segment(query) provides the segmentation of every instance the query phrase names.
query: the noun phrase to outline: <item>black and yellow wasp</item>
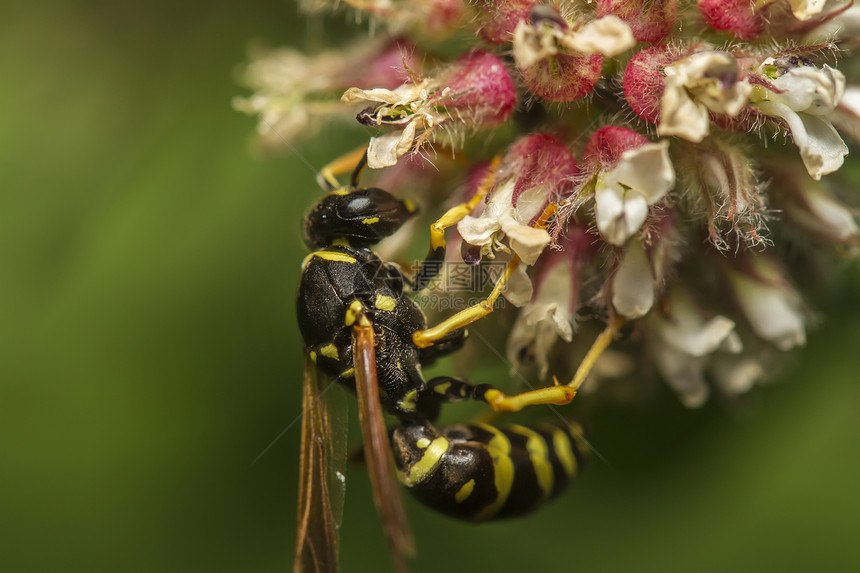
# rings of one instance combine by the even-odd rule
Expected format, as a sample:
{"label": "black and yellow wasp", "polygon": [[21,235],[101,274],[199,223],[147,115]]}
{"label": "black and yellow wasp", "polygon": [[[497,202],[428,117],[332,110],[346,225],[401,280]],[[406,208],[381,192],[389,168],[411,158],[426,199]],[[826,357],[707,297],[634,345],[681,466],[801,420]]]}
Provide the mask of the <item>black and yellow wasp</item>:
{"label": "black and yellow wasp", "polygon": [[[296,312],[306,351],[301,470],[295,572],[337,571],[337,536],[328,463],[329,436],[337,431],[324,408],[324,392],[315,373],[316,368],[357,394],[364,452],[374,494],[397,568],[405,571],[404,556],[412,552],[413,542],[399,495],[399,480],[424,504],[451,516],[475,522],[527,513],[560,492],[576,474],[587,451],[578,426],[561,424],[532,428],[522,426],[458,425],[436,429],[432,423],[445,402],[469,399],[485,401],[498,410],[517,410],[534,403],[566,403],[575,391],[564,385],[508,396],[488,384],[476,385],[447,376],[424,380],[421,367],[460,348],[467,333],[463,327],[488,314],[517,261],[512,261],[491,295],[482,302],[428,330],[426,316],[409,296],[432,281],[445,254],[444,231],[472,211],[493,184],[490,177],[471,201],[450,210],[432,226],[430,254],[413,278],[406,275],[397,265],[380,259],[370,247],[393,233],[417,213],[415,205],[378,188],[359,188],[358,179],[363,163],[359,162],[348,188],[340,188],[331,170],[322,178],[330,192],[318,201],[304,219],[304,239],[313,252],[304,260]],[[389,433],[383,415],[395,416],[398,425]],[[554,214],[550,209],[538,223],[546,225]]]}

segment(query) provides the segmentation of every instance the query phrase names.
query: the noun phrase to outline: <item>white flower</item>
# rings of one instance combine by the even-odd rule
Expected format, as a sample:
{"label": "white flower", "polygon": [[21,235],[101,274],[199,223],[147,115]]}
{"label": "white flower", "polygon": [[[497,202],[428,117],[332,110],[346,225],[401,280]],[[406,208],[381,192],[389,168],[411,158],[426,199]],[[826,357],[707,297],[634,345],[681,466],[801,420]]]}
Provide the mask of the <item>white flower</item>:
{"label": "white flower", "polygon": [[387,125],[404,125],[402,130],[371,138],[368,149],[368,166],[374,170],[395,165],[399,159],[413,148],[416,135],[428,133],[447,119],[447,114],[440,113],[430,101],[427,88],[428,79],[416,84],[405,84],[393,90],[379,88],[367,90],[352,87],[343,94],[341,101],[348,104],[367,102],[382,104],[374,110],[373,118],[384,118]]}
{"label": "white flower", "polygon": [[510,247],[526,265],[533,265],[551,239],[549,233],[543,229],[536,229],[528,224],[541,213],[547,203],[547,189],[542,187],[534,187],[522,193],[518,199],[516,208],[513,203],[513,196],[516,184],[516,178],[512,177],[495,189],[489,197],[485,210],[479,217],[467,216],[457,224],[458,231],[467,243],[482,247],[483,254],[491,254],[498,243],[500,231],[508,237]]}
{"label": "white flower", "polygon": [[607,15],[583,26],[576,31],[561,38],[562,45],[582,55],[590,55],[598,53],[606,57],[614,57],[635,46],[636,41],[628,24],[616,16],[612,15]]}
{"label": "white flower", "polygon": [[759,337],[772,343],[781,350],[786,351],[796,346],[805,344],[805,323],[802,312],[802,304],[799,296],[783,277],[777,265],[772,261],[762,256],[750,256],[751,272],[745,273],[735,270],[729,270],[728,276],[738,303],[754,331]]}
{"label": "white flower", "polygon": [[541,279],[534,299],[521,310],[508,338],[507,347],[507,354],[515,369],[520,367],[520,360],[525,350],[531,348],[542,378],[546,376],[549,367],[548,356],[555,342],[560,338],[567,342],[572,341],[574,320],[572,306],[575,290],[572,260],[560,260]]}
{"label": "white flower", "polygon": [[533,295],[533,284],[523,265],[519,265],[514,270],[504,288],[502,293],[506,300],[518,308],[528,304]]}
{"label": "white flower", "polygon": [[653,312],[645,319],[658,368],[667,382],[678,394],[684,404],[689,407],[700,407],[706,400],[710,391],[704,377],[704,371],[711,361],[711,356],[718,351],[737,353],[742,350],[742,344],[734,329],[734,322],[723,316],[706,317],[697,307],[689,294],[677,286],[671,290],[662,303],[660,312]]}
{"label": "white flower", "polygon": [[725,52],[708,51],[696,53],[672,63],[665,68],[664,91],[661,101],[660,118],[656,133],[663,136],[673,135],[698,143],[709,133],[709,111],[726,114],[732,117],[738,115],[748,101],[753,88],[745,81],[737,81],[740,74],[737,61],[733,56]]}
{"label": "white flower", "polygon": [[[756,96],[754,106],[761,112],[767,115],[780,118],[787,124],[809,174],[816,180],[839,169],[848,153],[847,147],[832,124],[831,116],[842,98],[845,90],[845,76],[840,72],[826,65],[821,69],[804,65],[791,68],[771,82],[778,91],[760,89]],[[775,67],[772,62],[765,62],[765,72],[772,75]]]}
{"label": "white flower", "polygon": [[709,372],[718,388],[730,396],[742,394],[749,391],[755,382],[765,377],[765,370],[761,363],[753,357],[745,354],[734,354],[720,353],[714,356],[709,367]]}
{"label": "white flower", "polygon": [[301,137],[309,137],[317,130],[323,119],[345,114],[343,108],[335,101],[310,101],[310,94],[323,93],[330,89],[343,66],[343,57],[337,52],[326,52],[314,57],[308,57],[293,49],[283,48],[253,55],[254,59],[241,73],[241,82],[255,91],[250,97],[235,97],[231,103],[236,110],[259,117],[258,130],[266,145],[281,146],[284,140],[292,142]]}
{"label": "white flower", "polygon": [[658,143],[646,144],[624,152],[616,166],[606,173],[598,176],[595,191],[595,216],[598,229],[607,242],[620,247],[641,227],[647,216],[649,207],[662,199],[675,184],[675,173],[668,155],[668,141]]}
{"label": "white flower", "polygon": [[543,60],[554,56],[561,52],[570,55],[589,56],[597,53],[607,57],[613,57],[626,51],[634,46],[636,42],[628,25],[618,17],[610,15],[588,23],[577,30],[567,27],[565,22],[562,26],[554,19],[544,18],[539,25],[520,20],[514,32],[513,45],[513,53],[516,64],[521,69],[526,69]]}
{"label": "white flower", "polygon": [[639,238],[629,240],[622,259],[613,278],[612,295],[612,302],[615,309],[622,315],[629,319],[638,318],[648,313],[654,303],[656,284],[650,262],[642,242]]}

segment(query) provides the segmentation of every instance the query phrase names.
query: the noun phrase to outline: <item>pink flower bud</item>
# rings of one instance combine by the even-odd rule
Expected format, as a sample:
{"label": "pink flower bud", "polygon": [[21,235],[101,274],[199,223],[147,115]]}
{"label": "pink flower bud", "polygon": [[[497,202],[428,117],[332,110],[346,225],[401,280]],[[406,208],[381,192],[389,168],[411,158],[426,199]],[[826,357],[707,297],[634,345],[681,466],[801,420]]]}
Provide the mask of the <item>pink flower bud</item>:
{"label": "pink flower bud", "polygon": [[495,53],[479,50],[474,50],[462,56],[449,68],[438,96],[429,98],[431,104],[444,106],[453,116],[474,125],[479,124],[483,127],[490,127],[504,122],[512,113],[516,103],[516,91],[504,62]]}
{"label": "pink flower bud", "polygon": [[[498,178],[517,177],[513,193],[513,205],[516,209],[519,199],[528,191],[539,189],[546,191],[546,199],[540,211],[552,200],[558,200],[569,195],[574,186],[574,179],[579,173],[579,168],[573,155],[563,143],[553,136],[546,134],[536,134],[522,139],[513,145],[506,155]],[[540,214],[539,212],[530,222],[532,225]]]}
{"label": "pink flower bud", "polygon": [[573,101],[589,93],[594,87],[601,74],[603,62],[603,57],[598,54],[582,57],[559,54],[551,58],[541,61],[521,71],[525,82],[529,89],[537,95],[547,100],[565,102]]}
{"label": "pink flower bud", "polygon": [[614,126],[609,126],[597,130],[590,138],[583,153],[582,163],[589,168],[597,167],[606,171],[616,166],[623,152],[651,143],[649,139],[642,135],[626,128]]}
{"label": "pink flower bud", "polygon": [[455,31],[462,19],[465,12],[465,4],[460,0],[425,0],[426,7],[425,12],[425,16],[422,20],[423,30],[426,35],[433,37],[445,37]]}
{"label": "pink flower bud", "polygon": [[482,0],[478,3],[482,6],[479,10],[481,17],[481,22],[478,34],[486,42],[492,44],[504,44],[512,40],[514,30],[520,21],[527,20],[531,9],[536,4],[538,0]]}
{"label": "pink flower bud", "polygon": [[662,69],[680,57],[669,46],[654,46],[639,52],[631,58],[626,67],[623,78],[623,90],[628,103],[635,113],[647,122],[655,124],[659,121],[661,101],[665,88]]}
{"label": "pink flower bud", "polygon": [[614,15],[625,21],[630,27],[636,40],[642,42],[656,43],[666,38],[675,26],[678,0],[597,0],[597,14],[599,18],[608,15]]}
{"label": "pink flower bud", "polygon": [[717,30],[730,32],[737,38],[741,40],[751,40],[757,38],[763,31],[766,21],[763,11],[754,7],[755,0],[698,0],[698,7],[701,14],[709,26]]}
{"label": "pink flower bud", "polygon": [[337,78],[336,89],[343,90],[353,86],[367,89],[374,88],[394,89],[408,80],[408,72],[415,72],[420,71],[421,54],[416,54],[416,45],[405,39],[393,39],[376,52],[367,56],[363,61],[349,61],[344,69],[343,76]]}

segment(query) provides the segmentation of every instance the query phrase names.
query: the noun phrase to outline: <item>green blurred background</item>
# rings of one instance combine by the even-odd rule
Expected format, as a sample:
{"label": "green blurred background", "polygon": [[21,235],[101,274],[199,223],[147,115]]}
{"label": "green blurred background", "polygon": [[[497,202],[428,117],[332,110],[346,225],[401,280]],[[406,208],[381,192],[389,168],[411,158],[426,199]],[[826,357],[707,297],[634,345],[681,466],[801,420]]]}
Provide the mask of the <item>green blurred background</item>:
{"label": "green blurred background", "polygon": [[[288,571],[292,557],[300,426],[294,425],[256,464],[251,462],[300,414],[301,348],[294,321],[293,301],[303,250],[297,233],[301,213],[318,193],[311,171],[295,157],[261,160],[249,152],[253,121],[229,108],[239,89],[232,74],[253,38],[301,46],[322,41],[289,1],[176,3],[161,0],[147,3],[59,2],[7,5],[0,9],[0,321],[0,571]],[[778,382],[733,405],[716,400],[701,411],[687,411],[664,389],[649,404],[599,406],[590,412],[591,439],[608,463],[595,460],[571,493],[531,518],[479,527],[454,523],[410,502],[408,508],[420,548],[414,571],[631,570],[860,570],[860,481],[859,272],[853,267],[844,285],[832,287],[814,305],[827,318],[810,337],[808,348],[792,356]],[[345,572],[390,569],[363,468],[351,468],[341,542]],[[301,149],[317,167],[362,136],[327,132]],[[347,25],[337,16],[322,27],[334,37]]]}

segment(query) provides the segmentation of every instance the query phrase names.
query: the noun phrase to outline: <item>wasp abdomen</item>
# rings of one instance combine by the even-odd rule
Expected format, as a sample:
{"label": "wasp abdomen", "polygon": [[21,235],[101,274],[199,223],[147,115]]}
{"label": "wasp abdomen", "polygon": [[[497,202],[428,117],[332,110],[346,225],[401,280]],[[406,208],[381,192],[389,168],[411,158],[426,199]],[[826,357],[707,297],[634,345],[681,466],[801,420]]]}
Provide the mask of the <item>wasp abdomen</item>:
{"label": "wasp abdomen", "polygon": [[420,501],[436,510],[456,518],[472,521],[480,521],[516,516],[530,512],[562,491],[578,472],[587,451],[578,425],[572,424],[567,427],[547,425],[536,428],[513,425],[500,428],[486,425],[458,425],[437,430],[429,423],[406,425],[395,430],[393,437],[394,455],[403,482]]}

